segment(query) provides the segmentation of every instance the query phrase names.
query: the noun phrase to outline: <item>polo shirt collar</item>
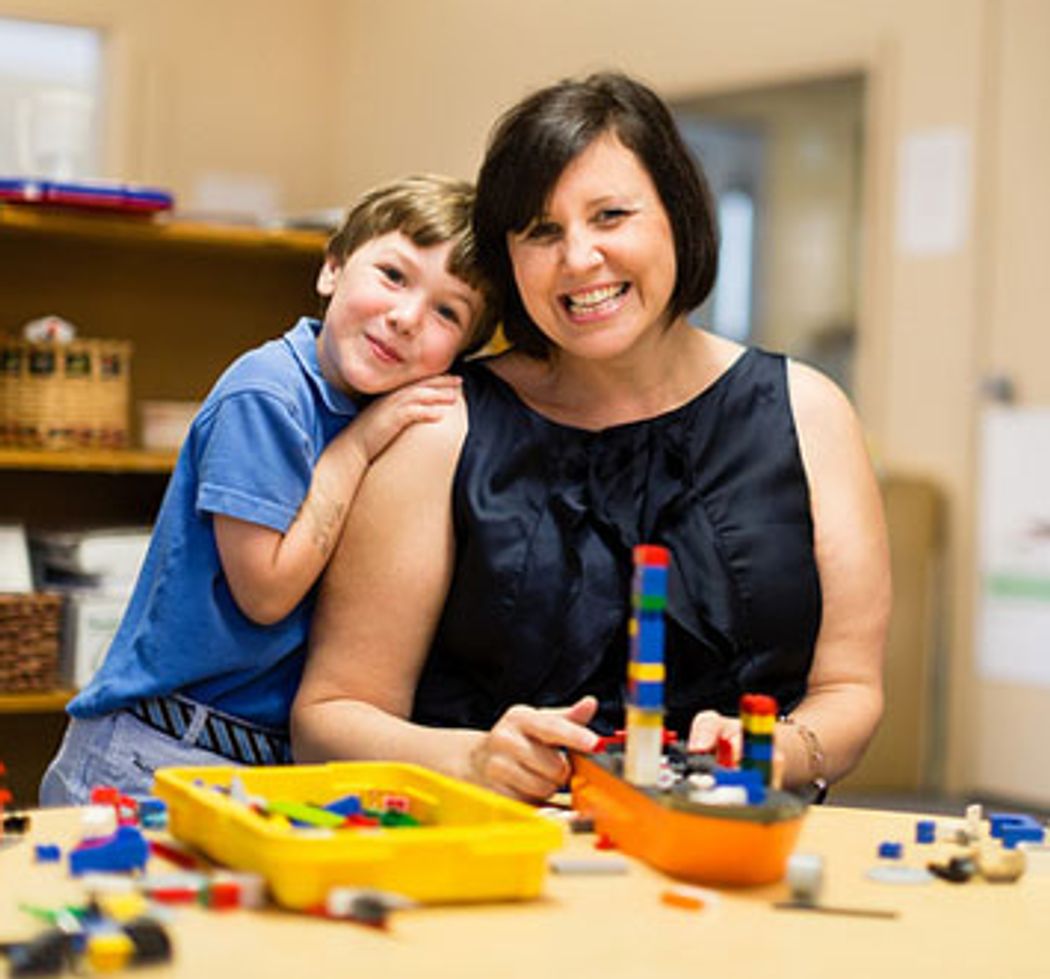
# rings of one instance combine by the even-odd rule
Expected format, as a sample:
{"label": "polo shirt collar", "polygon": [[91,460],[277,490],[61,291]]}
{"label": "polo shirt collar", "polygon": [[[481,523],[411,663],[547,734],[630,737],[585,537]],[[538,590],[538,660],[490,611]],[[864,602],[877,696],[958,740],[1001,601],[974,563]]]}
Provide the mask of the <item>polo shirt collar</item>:
{"label": "polo shirt collar", "polygon": [[334,413],[344,415],[354,415],[359,411],[361,406],[354,398],[330,384],[322,374],[317,354],[317,342],[322,326],[321,321],[315,318],[303,316],[286,335],[288,341],[294,355],[306,375],[310,378],[328,409]]}

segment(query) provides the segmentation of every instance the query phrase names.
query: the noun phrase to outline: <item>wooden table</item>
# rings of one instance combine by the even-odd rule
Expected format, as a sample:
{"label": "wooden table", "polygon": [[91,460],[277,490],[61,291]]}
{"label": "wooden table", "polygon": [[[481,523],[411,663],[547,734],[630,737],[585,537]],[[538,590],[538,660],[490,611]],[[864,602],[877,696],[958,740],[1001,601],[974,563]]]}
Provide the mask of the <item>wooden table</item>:
{"label": "wooden table", "polygon": [[[579,877],[550,875],[543,898],[531,902],[426,908],[394,914],[388,932],[281,911],[209,911],[195,907],[178,909],[170,926],[176,955],[172,965],[136,970],[135,976],[249,979],[320,977],[531,979],[548,976],[641,979],[652,977],[836,977],[840,979],[980,976],[985,979],[1050,976],[1050,872],[1035,859],[1024,878],[1016,884],[991,884],[979,879],[959,885],[937,880],[925,885],[882,885],[866,878],[881,840],[904,841],[906,863],[921,865],[932,855],[947,852],[941,844],[925,848],[913,843],[916,815],[825,807],[809,811],[797,851],[824,855],[825,865],[824,903],[897,910],[898,918],[883,920],[774,909],[773,902],[787,898],[787,884],[720,893],[718,902],[699,912],[663,905],[659,895],[673,882],[633,860],[626,875]],[[54,841],[65,849],[77,840],[79,825],[76,810],[34,811],[32,830],[24,842],[0,849],[0,938],[7,940],[34,935],[41,927],[16,907],[20,901],[52,906],[82,900],[82,890],[62,864],[34,864],[33,844]],[[567,854],[595,856],[592,836],[568,836]],[[170,870],[155,859],[151,870]]]}

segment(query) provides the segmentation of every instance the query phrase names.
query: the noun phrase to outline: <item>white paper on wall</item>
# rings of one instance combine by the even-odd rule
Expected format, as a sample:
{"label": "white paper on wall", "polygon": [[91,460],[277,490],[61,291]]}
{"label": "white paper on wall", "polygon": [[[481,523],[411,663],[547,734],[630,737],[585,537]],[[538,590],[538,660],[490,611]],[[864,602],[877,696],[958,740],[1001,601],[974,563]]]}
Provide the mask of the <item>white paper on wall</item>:
{"label": "white paper on wall", "polygon": [[967,240],[972,192],[972,140],[968,132],[960,128],[944,127],[915,132],[905,137],[900,146],[898,163],[897,242],[901,253],[911,256],[931,256],[949,254],[960,250]]}
{"label": "white paper on wall", "polygon": [[979,519],[979,607],[977,617],[977,663],[979,676],[985,680],[1050,687],[1050,408],[994,408],[987,409],[983,420],[980,474]]}

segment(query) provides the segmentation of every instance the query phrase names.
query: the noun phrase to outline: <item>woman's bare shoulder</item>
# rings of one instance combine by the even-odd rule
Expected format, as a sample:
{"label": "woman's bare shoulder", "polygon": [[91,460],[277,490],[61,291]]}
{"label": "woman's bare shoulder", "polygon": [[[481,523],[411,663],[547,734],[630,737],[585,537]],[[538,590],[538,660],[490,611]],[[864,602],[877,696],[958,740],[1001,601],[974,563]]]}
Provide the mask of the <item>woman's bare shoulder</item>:
{"label": "woman's bare shoulder", "polygon": [[[461,395],[437,420],[413,423],[406,428],[372,464],[366,479],[373,487],[410,480],[418,490],[425,492],[430,480],[436,480],[444,473],[450,473],[457,464],[468,426],[467,413],[464,399]],[[405,487],[399,486],[398,491],[403,492]]]}
{"label": "woman's bare shoulder", "polygon": [[803,362],[788,358],[787,363],[788,376],[792,399],[798,407],[807,410],[832,408],[837,405],[840,410],[852,410],[849,399],[836,382],[818,369]]}

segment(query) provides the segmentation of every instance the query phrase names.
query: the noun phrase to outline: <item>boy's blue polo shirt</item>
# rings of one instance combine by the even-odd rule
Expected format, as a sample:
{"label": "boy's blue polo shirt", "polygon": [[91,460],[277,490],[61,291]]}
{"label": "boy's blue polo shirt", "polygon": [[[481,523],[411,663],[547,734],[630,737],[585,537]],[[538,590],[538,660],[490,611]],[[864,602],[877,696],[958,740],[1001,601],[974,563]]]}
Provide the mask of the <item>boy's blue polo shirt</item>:
{"label": "boy's blue polo shirt", "polygon": [[179,692],[194,700],[258,724],[284,730],[303,667],[305,644],[315,596],[313,591],[281,622],[264,627],[253,623],[237,608],[222,571],[211,517],[216,512],[286,532],[308,491],[314,466],[326,445],[358,411],[355,401],[323,380],[315,347],[321,324],[305,317],[285,335],[243,355],[230,366],[212,389],[191,426],[166,492],[133,596],[101,669],[68,707],[75,717],[92,717],[124,708],[143,698]]}

